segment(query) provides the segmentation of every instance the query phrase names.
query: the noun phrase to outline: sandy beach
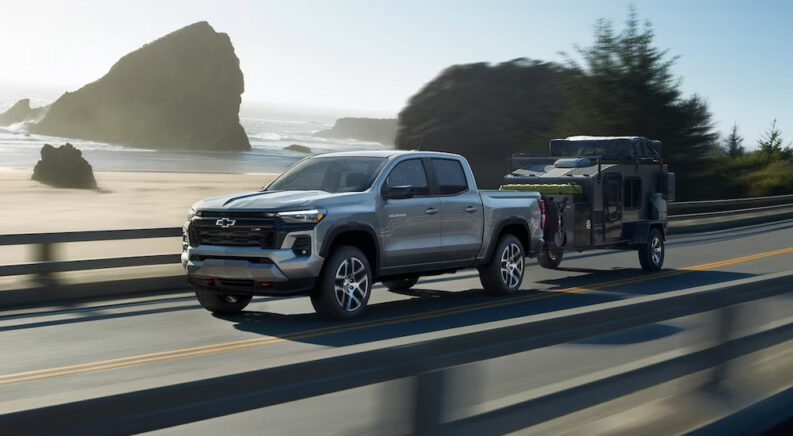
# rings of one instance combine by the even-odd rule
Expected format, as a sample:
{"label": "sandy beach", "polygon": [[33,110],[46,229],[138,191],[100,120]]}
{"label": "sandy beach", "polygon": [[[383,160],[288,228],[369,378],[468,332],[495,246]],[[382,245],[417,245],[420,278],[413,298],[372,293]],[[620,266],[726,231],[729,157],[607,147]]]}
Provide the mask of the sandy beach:
{"label": "sandy beach", "polygon": [[209,196],[256,190],[272,180],[277,174],[168,173],[160,172],[120,172],[100,171],[94,172],[100,190],[63,189],[55,188],[31,180],[32,170],[24,169],[0,168],[0,197],[2,204],[0,211],[0,234],[159,227],[176,227],[182,225],[187,211],[194,202]]}
{"label": "sandy beach", "polygon": [[[96,171],[95,176],[100,190],[63,189],[55,188],[31,180],[32,170],[0,167],[0,234],[6,234],[162,227],[178,227],[182,225],[189,207],[198,200],[211,196],[259,189],[278,174],[228,174],[206,173],[126,172]],[[181,247],[180,238],[157,238],[140,240],[87,242],[59,244],[54,248],[56,259],[70,260],[137,255],[178,253]],[[72,272],[58,274],[60,282],[98,281],[148,276],[181,274],[181,265],[158,266]],[[33,246],[0,246],[0,264],[26,263],[33,260]],[[26,276],[0,277],[0,291],[33,285]]]}

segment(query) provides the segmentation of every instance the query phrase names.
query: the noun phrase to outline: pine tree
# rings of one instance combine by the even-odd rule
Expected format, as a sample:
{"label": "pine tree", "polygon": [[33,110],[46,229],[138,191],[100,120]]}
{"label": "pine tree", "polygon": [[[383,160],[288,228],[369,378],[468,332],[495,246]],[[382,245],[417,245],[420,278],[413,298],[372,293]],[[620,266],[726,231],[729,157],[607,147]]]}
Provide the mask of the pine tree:
{"label": "pine tree", "polygon": [[558,136],[565,136],[574,134],[611,136],[628,135],[644,136],[663,141],[663,158],[677,174],[679,186],[690,186],[683,194],[690,199],[708,195],[703,190],[709,186],[696,178],[707,176],[708,159],[718,148],[718,135],[713,129],[710,112],[704,100],[695,95],[688,97],[682,95],[680,81],[671,71],[677,58],[654,45],[654,32],[650,22],[640,23],[635,8],[631,8],[621,31],[617,32],[608,20],[599,20],[595,28],[595,43],[587,47],[577,47],[577,59],[567,55],[565,89],[570,106],[558,127]]}
{"label": "pine tree", "polygon": [[774,119],[771,125],[761,137],[758,141],[759,146],[761,151],[770,154],[780,153],[783,149],[783,139],[781,130],[776,125],[776,119]]}
{"label": "pine tree", "polygon": [[729,136],[727,137],[725,146],[727,155],[731,157],[739,157],[744,155],[745,150],[742,144],[743,142],[743,137],[738,134],[737,123],[734,123]]}

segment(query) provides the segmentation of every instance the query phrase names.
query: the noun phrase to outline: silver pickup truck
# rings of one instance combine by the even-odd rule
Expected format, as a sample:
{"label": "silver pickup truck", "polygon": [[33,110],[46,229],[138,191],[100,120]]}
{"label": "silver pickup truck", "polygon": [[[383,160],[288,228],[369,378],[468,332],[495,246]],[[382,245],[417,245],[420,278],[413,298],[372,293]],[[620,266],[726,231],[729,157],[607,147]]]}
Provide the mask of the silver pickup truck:
{"label": "silver pickup truck", "polygon": [[366,307],[374,281],[382,282],[388,289],[403,291],[414,285],[420,276],[449,273],[476,266],[485,292],[499,294],[517,291],[523,279],[526,256],[535,256],[543,247],[544,206],[537,192],[479,191],[467,161],[461,156],[443,153],[393,150],[333,153],[309,157],[296,163],[261,191],[205,199],[193,204],[184,227],[182,263],[203,307],[215,313],[241,312],[254,295],[282,295],[308,292],[315,310],[326,319],[345,319],[361,315]]}

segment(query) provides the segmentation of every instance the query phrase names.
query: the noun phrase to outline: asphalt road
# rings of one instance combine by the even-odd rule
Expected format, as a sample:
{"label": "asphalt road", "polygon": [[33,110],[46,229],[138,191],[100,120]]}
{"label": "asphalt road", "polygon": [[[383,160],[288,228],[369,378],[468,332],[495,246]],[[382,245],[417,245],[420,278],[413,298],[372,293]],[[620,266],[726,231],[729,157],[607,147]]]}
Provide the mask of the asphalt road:
{"label": "asphalt road", "polygon": [[[788,222],[696,235],[673,237],[668,243],[664,271],[652,275],[641,272],[635,252],[598,251],[567,255],[558,271],[545,270],[530,261],[521,293],[506,297],[484,296],[474,270],[451,275],[423,278],[409,294],[394,294],[379,286],[374,290],[366,317],[353,322],[329,323],[317,320],[306,297],[256,299],[241,316],[216,317],[203,310],[192,296],[162,296],[0,313],[0,413],[10,412],[264,368],[340,354],[440,337],[483,327],[492,322],[531,315],[788,270],[793,266],[793,222]],[[539,390],[579,377],[650,357],[709,339],[713,333],[712,314],[702,314],[646,327],[492,360],[456,374],[455,385],[463,390],[451,399],[455,410]],[[163,433],[189,433],[344,434],[403,429],[399,400],[405,385],[392,382],[166,429]],[[748,326],[792,315],[793,298],[787,295],[750,304],[741,321]]]}

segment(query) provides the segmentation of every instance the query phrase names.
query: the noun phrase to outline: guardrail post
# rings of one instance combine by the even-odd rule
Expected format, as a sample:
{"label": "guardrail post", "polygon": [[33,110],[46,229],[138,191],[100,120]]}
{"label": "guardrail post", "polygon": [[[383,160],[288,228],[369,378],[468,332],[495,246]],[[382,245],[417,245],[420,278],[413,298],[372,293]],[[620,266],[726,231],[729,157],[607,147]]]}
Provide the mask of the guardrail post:
{"label": "guardrail post", "polygon": [[725,345],[733,338],[739,310],[738,306],[735,305],[722,308],[716,312],[716,319],[715,339],[717,344],[722,345],[718,350],[715,357],[717,363],[714,367],[709,381],[707,382],[706,387],[718,393],[726,393],[726,388],[725,381],[728,376],[728,361],[729,351]]}
{"label": "guardrail post", "polygon": [[438,370],[419,374],[416,378],[415,392],[414,397],[413,434],[417,436],[433,436],[442,434],[441,421],[444,407],[446,370]]}
{"label": "guardrail post", "polygon": [[52,286],[57,284],[57,281],[50,267],[50,262],[54,261],[54,244],[49,242],[43,242],[35,245],[35,261],[41,264],[39,272],[36,274],[35,281],[43,286]]}

